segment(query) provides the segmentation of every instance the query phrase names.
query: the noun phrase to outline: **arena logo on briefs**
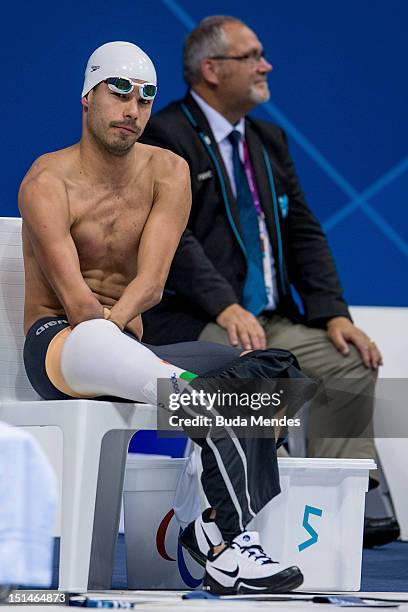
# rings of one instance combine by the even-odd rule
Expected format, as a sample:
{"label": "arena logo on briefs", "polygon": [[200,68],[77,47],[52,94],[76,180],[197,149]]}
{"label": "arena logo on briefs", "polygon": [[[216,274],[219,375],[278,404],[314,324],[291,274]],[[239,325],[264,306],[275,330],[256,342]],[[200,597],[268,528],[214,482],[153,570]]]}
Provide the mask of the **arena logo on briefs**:
{"label": "arena logo on briefs", "polygon": [[[176,560],[168,554],[165,544],[166,534],[170,524],[174,516],[174,509],[171,509],[163,518],[157,530],[156,537],[156,544],[157,550],[161,557],[166,560],[174,563]],[[188,569],[185,561],[181,544],[178,538],[177,551],[177,562],[180,575],[184,583],[189,587],[194,589],[201,584],[202,578],[197,579],[192,576]]]}
{"label": "arena logo on briefs", "polygon": [[51,327],[56,326],[54,325],[68,324],[68,321],[64,319],[60,319],[62,320],[52,320],[39,327],[36,331],[36,336],[40,335],[43,332],[48,328]]}

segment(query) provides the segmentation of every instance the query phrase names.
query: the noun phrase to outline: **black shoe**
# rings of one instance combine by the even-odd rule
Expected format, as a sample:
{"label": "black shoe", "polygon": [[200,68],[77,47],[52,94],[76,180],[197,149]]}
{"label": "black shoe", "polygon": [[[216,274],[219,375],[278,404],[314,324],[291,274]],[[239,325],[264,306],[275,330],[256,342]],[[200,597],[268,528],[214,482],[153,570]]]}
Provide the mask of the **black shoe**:
{"label": "black shoe", "polygon": [[181,544],[199,564],[205,567],[209,550],[222,543],[223,539],[221,534],[214,520],[210,520],[211,507],[202,513],[196,520],[188,525],[182,532],[179,537]]}
{"label": "black shoe", "polygon": [[398,539],[400,535],[400,528],[396,519],[392,517],[385,517],[381,518],[364,518],[364,527],[363,548],[371,548],[375,546],[381,546],[392,542]]}
{"label": "black shoe", "polygon": [[258,533],[245,531],[239,535],[225,548],[216,555],[209,551],[203,583],[203,589],[217,595],[253,594],[278,593],[289,592],[299,587],[303,582],[303,576],[298,566],[286,566],[274,561],[264,552],[260,543]]}

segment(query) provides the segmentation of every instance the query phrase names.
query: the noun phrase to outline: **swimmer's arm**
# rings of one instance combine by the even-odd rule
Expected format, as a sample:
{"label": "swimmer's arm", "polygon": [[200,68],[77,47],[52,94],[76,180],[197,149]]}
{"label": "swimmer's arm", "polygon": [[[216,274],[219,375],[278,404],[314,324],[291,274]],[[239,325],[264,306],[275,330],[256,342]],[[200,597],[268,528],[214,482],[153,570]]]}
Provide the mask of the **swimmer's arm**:
{"label": "swimmer's arm", "polygon": [[155,184],[154,202],[141,236],[137,261],[137,276],[127,287],[118,301],[113,307],[111,313],[111,319],[123,328],[136,316],[144,312],[160,302],[171,264],[182,234],[186,226],[191,207],[191,189],[189,169],[187,163],[180,157],[168,151],[160,150],[160,155],[165,155],[164,164],[160,166],[159,178]]}
{"label": "swimmer's arm", "polygon": [[22,183],[19,194],[19,207],[24,223],[24,230],[30,241],[37,261],[43,273],[50,284],[64,309],[71,326],[75,325],[85,320],[103,317],[103,308],[83,279],[77,251],[70,232],[71,225],[69,207],[64,184],[45,171],[38,174],[33,178],[26,178]]}

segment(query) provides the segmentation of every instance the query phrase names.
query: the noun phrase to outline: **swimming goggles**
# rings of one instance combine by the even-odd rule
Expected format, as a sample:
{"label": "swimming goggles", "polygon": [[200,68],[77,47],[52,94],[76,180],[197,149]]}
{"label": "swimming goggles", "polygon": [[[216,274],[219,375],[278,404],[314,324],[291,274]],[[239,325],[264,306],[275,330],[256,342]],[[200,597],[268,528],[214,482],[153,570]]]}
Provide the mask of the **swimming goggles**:
{"label": "swimming goggles", "polygon": [[142,99],[148,100],[152,100],[155,98],[157,91],[157,87],[155,84],[146,82],[141,84],[137,83],[126,77],[112,77],[105,80],[110,90],[115,93],[124,94],[128,94],[132,92],[136,86],[139,88],[139,94]]}

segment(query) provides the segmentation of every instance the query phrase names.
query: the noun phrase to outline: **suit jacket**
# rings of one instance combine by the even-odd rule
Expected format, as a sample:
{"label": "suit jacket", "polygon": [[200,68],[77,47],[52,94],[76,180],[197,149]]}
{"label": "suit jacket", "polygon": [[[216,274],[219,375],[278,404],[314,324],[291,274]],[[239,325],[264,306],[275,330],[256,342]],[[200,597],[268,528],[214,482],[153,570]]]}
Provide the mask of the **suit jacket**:
{"label": "suit jacket", "polygon": [[[144,341],[155,344],[193,340],[197,339],[204,326],[215,319],[220,312],[232,303],[240,303],[246,272],[246,257],[240,245],[241,232],[237,207],[221,155],[205,116],[191,95],[187,94],[184,100],[173,102],[151,118],[140,142],[169,149],[186,159],[190,167],[193,204],[187,228],[182,238],[172,264],[162,302],[144,315]],[[246,140],[276,264],[279,299],[279,311],[293,321],[317,327],[324,327],[327,320],[335,316],[350,316],[343,297],[334,262],[320,224],[307,206],[296,176],[284,131],[276,125],[246,117]],[[292,286],[298,291],[302,304],[300,309],[292,294]],[[263,155],[268,157],[270,164],[269,170]],[[272,182],[275,186],[276,197],[274,197]]]}

